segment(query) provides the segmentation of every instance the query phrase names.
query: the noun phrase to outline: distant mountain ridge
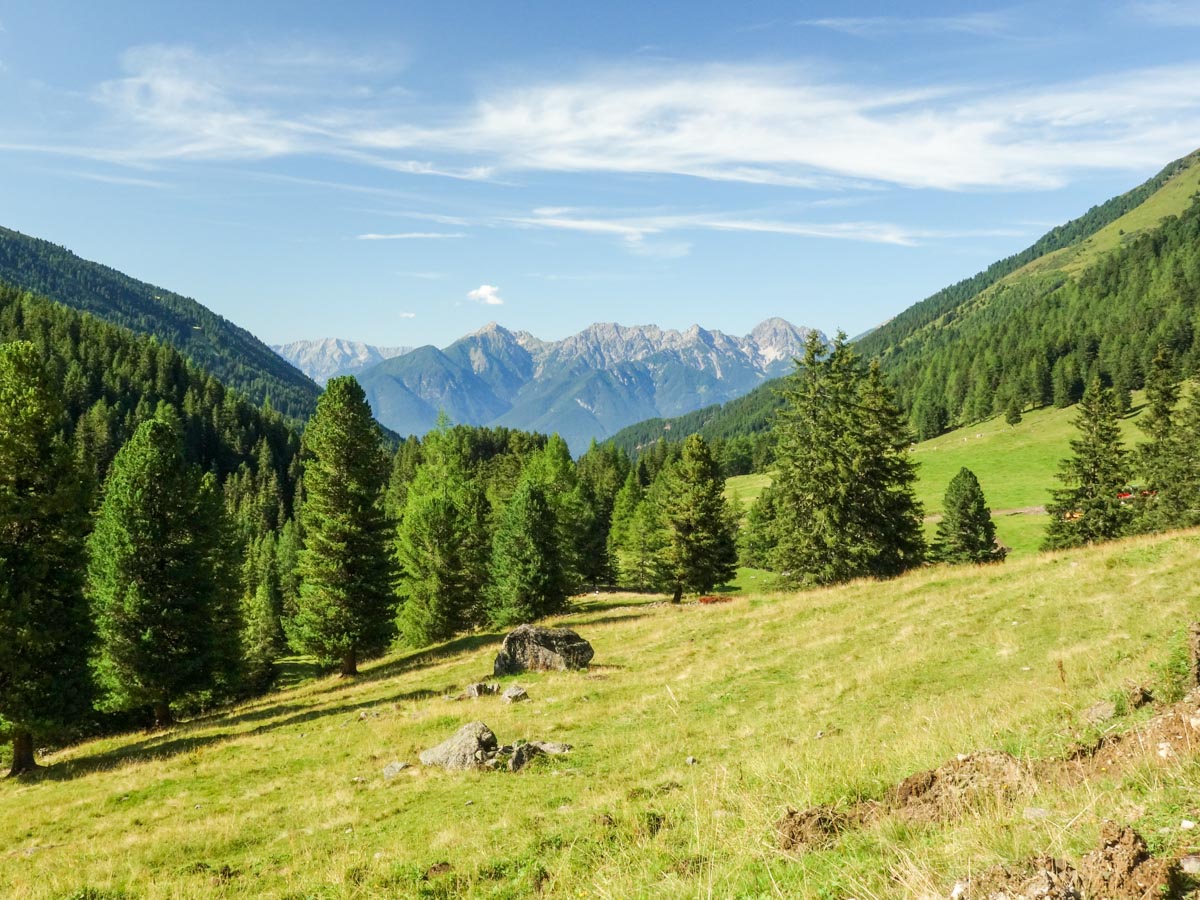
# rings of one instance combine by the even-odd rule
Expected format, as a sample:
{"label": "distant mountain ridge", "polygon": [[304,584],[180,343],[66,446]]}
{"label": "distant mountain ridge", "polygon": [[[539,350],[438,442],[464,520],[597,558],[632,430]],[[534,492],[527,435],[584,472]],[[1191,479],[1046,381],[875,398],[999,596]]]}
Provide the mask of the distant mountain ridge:
{"label": "distant mountain ridge", "polygon": [[456,423],[501,426],[561,434],[578,453],[592,438],[603,439],[628,424],[655,416],[672,416],[741,396],[765,381],[789,371],[810,331],[774,317],[758,325],[748,336],[736,337],[695,325],[684,331],[601,322],[560,341],[544,341],[526,332],[513,332],[493,322],[442,349],[427,345],[363,370],[357,375],[380,422],[401,434],[422,434],[433,428],[442,409]]}
{"label": "distant mountain ridge", "polygon": [[411,351],[413,347],[381,347],[362,342],[336,338],[326,338],[317,340],[302,340],[280,345],[270,345],[271,349],[322,386],[331,378],[342,375],[355,374],[379,363]]}
{"label": "distant mountain ridge", "polygon": [[295,420],[304,420],[313,412],[320,390],[313,381],[285,361],[252,334],[189,298],[138,280],[102,264],[82,259],[62,246],[0,227],[0,282],[35,293],[142,335],[151,335],[187,356],[193,363],[258,404],[269,399],[274,409]]}

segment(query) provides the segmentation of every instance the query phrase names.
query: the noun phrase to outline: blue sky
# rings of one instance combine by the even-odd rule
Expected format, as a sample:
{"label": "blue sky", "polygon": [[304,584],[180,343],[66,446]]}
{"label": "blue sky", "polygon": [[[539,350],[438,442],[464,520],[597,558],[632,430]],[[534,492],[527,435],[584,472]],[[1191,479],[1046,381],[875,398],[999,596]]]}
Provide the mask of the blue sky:
{"label": "blue sky", "polygon": [[1200,1],[999,5],[855,3],[322,3],[88,4],[43,1],[0,5],[0,222],[189,296],[272,342],[337,335],[386,345],[447,343],[491,320],[555,340],[598,320],[681,328],[694,322],[740,335],[772,314],[829,331],[862,332],[936,290],[1026,246],[1047,229],[1140,182],[1200,143]]}

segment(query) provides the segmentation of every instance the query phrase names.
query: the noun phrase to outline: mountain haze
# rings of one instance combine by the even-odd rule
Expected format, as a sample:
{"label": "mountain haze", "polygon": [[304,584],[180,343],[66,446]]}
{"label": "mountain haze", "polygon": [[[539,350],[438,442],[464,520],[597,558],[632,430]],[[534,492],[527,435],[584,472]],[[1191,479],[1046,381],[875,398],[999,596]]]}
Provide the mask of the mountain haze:
{"label": "mountain haze", "polygon": [[775,317],[760,324],[748,336],[736,337],[694,326],[684,331],[665,330],[653,325],[630,327],[601,322],[560,341],[543,341],[526,332],[512,332],[493,322],[441,349],[427,345],[367,369],[357,375],[380,422],[401,434],[423,434],[435,425],[440,409],[457,423],[501,426],[561,434],[578,452],[593,438],[601,439],[632,422],[652,416],[675,415],[741,395],[790,369],[793,357],[801,353],[808,331]]}

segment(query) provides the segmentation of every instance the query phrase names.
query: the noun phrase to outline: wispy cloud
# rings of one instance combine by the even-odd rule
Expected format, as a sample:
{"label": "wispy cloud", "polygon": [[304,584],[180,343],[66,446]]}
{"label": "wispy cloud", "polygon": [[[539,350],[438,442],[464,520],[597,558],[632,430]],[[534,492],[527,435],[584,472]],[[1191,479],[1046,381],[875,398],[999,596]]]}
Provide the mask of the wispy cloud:
{"label": "wispy cloud", "polygon": [[467,293],[468,299],[486,305],[501,305],[505,302],[499,295],[499,287],[492,285],[484,284],[477,288],[472,290]]}
{"label": "wispy cloud", "polygon": [[[946,190],[1051,188],[1085,171],[1143,169],[1193,149],[1200,130],[1200,62],[1118,72],[1099,78],[1035,86],[948,83],[917,88],[832,78],[827,72],[802,66],[692,65],[657,60],[596,69],[561,78],[488,89],[465,107],[432,109],[420,105],[377,71],[376,63],[334,53],[305,54],[300,47],[258,57],[246,51],[207,55],[186,46],[135,47],[122,59],[123,74],[98,86],[90,97],[104,117],[103,126],[73,138],[34,140],[9,148],[142,165],[168,160],[209,163],[314,156],[415,176],[501,180],[518,172],[589,173],[671,176],[794,187],[855,189],[883,185]],[[868,33],[889,29],[995,32],[1004,28],[1004,13],[927,18],[849,17],[804,20],[809,26]],[[1147,10],[1189,21],[1195,4],[1148,2]]]}
{"label": "wispy cloud", "polygon": [[170,183],[159,180],[129,176],[74,170],[49,170],[54,174],[112,185],[141,187],[153,189],[168,189],[173,187]]}
{"label": "wispy cloud", "polygon": [[1130,5],[1129,10],[1136,18],[1154,25],[1169,27],[1200,27],[1200,3],[1195,0],[1146,0],[1146,2],[1135,2]]}
{"label": "wispy cloud", "polygon": [[537,209],[531,216],[513,217],[506,220],[519,226],[573,231],[618,237],[631,252],[647,252],[645,238],[678,231],[706,231],[760,233],[905,246],[913,246],[929,240],[966,237],[1025,236],[1028,232],[1020,227],[977,230],[939,230],[912,228],[890,223],[864,221],[856,222],[806,222],[723,214],[688,214],[604,217],[593,213],[587,216],[575,215],[569,208]]}
{"label": "wispy cloud", "polygon": [[411,319],[416,318],[416,314],[411,312],[399,312],[397,317],[404,319]]}
{"label": "wispy cloud", "polygon": [[959,15],[927,17],[917,16],[831,17],[797,20],[794,25],[828,29],[858,36],[874,36],[913,33],[945,33],[995,36],[1009,33],[1012,25],[1011,18],[1008,14],[1000,12],[978,12]]}
{"label": "wispy cloud", "polygon": [[401,233],[368,233],[357,235],[356,239],[370,241],[393,240],[426,240],[449,239],[460,239],[466,237],[466,233],[418,232],[405,232]]}

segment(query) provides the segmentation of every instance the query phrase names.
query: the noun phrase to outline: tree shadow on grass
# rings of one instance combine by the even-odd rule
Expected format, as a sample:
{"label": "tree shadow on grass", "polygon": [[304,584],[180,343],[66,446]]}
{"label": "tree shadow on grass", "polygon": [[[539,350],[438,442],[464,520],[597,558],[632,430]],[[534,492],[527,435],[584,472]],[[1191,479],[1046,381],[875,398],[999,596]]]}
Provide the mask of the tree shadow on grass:
{"label": "tree shadow on grass", "polygon": [[[439,692],[427,689],[418,689],[373,698],[354,703],[311,709],[295,704],[282,704],[231,717],[226,724],[234,724],[284,714],[283,718],[245,730],[225,730],[204,734],[194,734],[212,721],[208,718],[184,723],[174,729],[148,735],[140,741],[77,759],[65,761],[41,768],[25,777],[31,780],[68,781],[131,763],[147,762],[188,753],[242,738],[251,737],[334,716],[345,715],[406,701],[414,702],[440,696]],[[343,728],[370,719],[348,718]]]}
{"label": "tree shadow on grass", "polygon": [[573,618],[567,621],[568,627],[574,628],[600,624],[607,624],[625,621],[636,620],[646,618],[648,614],[644,613],[631,613],[619,615],[598,615],[591,618]]}
{"label": "tree shadow on grass", "polygon": [[357,685],[390,678],[425,667],[453,656],[462,655],[491,646],[501,644],[505,634],[492,632],[460,636],[443,644],[412,651],[396,659],[376,664],[367,664],[357,676],[338,680],[322,689],[319,693],[335,693]]}

